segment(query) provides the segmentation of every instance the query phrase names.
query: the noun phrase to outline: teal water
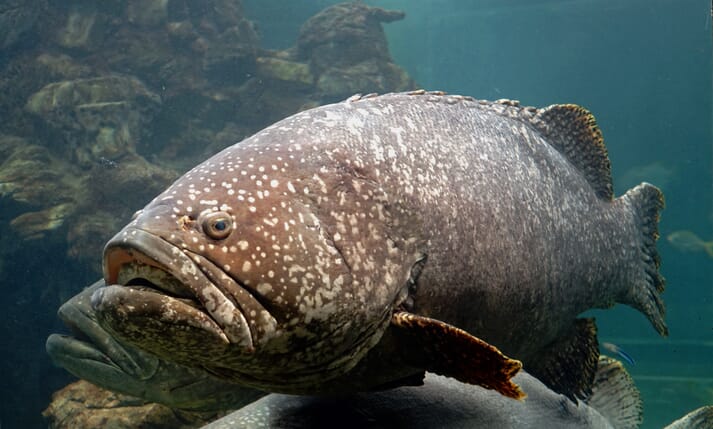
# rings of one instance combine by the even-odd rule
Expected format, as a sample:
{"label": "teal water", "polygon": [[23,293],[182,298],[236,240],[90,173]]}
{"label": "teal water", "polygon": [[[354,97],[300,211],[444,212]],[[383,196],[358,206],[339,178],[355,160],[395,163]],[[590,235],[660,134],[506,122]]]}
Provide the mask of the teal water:
{"label": "teal water", "polygon": [[710,3],[705,0],[631,1],[579,1],[482,1],[476,2],[436,1],[417,7],[394,1],[382,4],[407,10],[408,18],[386,27],[394,56],[422,86],[488,98],[515,98],[528,105],[573,102],[587,107],[594,113],[603,132],[612,162],[615,189],[618,195],[643,179],[661,187],[666,195],[666,208],[661,218],[659,247],[662,257],[662,271],[667,280],[666,300],[670,338],[660,339],[642,316],[629,308],[620,306],[608,311],[596,311],[601,340],[614,342],[636,357],[637,364],[629,369],[644,397],[644,428],[659,428],[693,408],[713,403],[713,259],[702,252],[685,254],[664,239],[675,230],[692,230],[706,240],[713,240],[713,151],[711,98],[712,88]]}
{"label": "teal water", "polygon": [[[590,109],[596,116],[610,154],[617,195],[644,179],[662,188],[667,204],[661,219],[659,248],[662,258],[662,273],[667,278],[666,303],[670,338],[659,338],[642,315],[624,306],[591,312],[597,317],[601,340],[618,344],[636,359],[636,364],[628,367],[644,397],[644,428],[659,428],[698,406],[713,404],[713,259],[698,248],[688,249],[666,239],[674,231],[691,231],[703,241],[713,241],[713,59],[709,0],[422,0],[372,0],[366,4],[405,11],[406,19],[385,25],[391,54],[421,87],[487,99],[516,98],[526,105],[541,106],[553,103],[577,103]],[[93,264],[66,259],[67,249],[62,241],[68,231],[56,231],[52,244],[22,241],[6,227],[14,217],[35,207],[11,203],[0,184],[0,289],[1,293],[0,364],[5,383],[0,383],[0,428],[45,427],[39,413],[48,405],[50,393],[73,380],[63,370],[52,367],[43,349],[46,336],[60,328],[54,312],[60,303],[96,278],[98,260]],[[262,47],[284,50],[294,44],[300,27],[308,18],[335,1],[244,0],[246,16],[258,24]],[[23,89],[7,85],[15,76],[5,65],[36,47],[38,35],[25,34],[22,41],[0,51],[0,96],[7,99]],[[170,106],[174,111],[159,117],[155,140],[192,115],[194,100]],[[42,126],[25,119],[14,122],[16,130],[3,125],[1,133],[45,138],[56,151],[56,135],[38,130]],[[150,135],[141,143],[147,159],[154,149]],[[64,53],[81,58],[82,48],[68,47]],[[52,80],[45,76],[28,94]],[[233,112],[216,112],[216,123]],[[161,83],[152,83],[150,89],[161,92]],[[115,231],[99,231],[108,238]],[[218,150],[213,145],[206,152]]]}

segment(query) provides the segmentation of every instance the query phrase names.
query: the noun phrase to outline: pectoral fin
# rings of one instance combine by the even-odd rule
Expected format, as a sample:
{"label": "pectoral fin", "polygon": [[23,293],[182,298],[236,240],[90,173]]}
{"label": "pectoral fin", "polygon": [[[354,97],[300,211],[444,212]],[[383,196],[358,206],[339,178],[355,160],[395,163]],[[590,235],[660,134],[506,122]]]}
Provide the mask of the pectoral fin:
{"label": "pectoral fin", "polygon": [[522,367],[521,362],[506,357],[495,347],[458,328],[441,321],[405,312],[395,312],[392,317],[391,324],[395,335],[402,344],[403,359],[412,365],[440,375],[449,376],[463,382],[479,385],[489,389],[493,389],[506,396],[518,399],[524,398],[525,394],[520,389],[511,379]]}

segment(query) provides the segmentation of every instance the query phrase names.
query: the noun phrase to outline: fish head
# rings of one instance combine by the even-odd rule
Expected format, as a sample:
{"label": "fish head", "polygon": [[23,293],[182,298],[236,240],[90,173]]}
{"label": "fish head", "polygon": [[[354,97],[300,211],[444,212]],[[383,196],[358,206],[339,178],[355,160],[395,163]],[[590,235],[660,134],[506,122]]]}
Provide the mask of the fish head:
{"label": "fish head", "polygon": [[[93,305],[106,329],[128,342],[157,355],[187,365],[200,366],[220,376],[253,387],[282,391],[300,391],[299,385],[342,374],[355,365],[378,340],[388,325],[394,301],[400,299],[408,276],[392,258],[399,249],[378,228],[385,223],[368,221],[375,216],[347,214],[348,208],[337,209],[319,195],[335,195],[339,188],[354,193],[349,175],[322,171],[321,177],[313,173],[318,166],[293,165],[278,154],[254,150],[242,143],[222,152],[187,173],[145,207],[105,247],[103,263],[106,287],[93,295]],[[384,212],[376,195],[358,209],[370,213]],[[360,238],[366,230],[373,243]]]}
{"label": "fish head", "polygon": [[103,388],[141,398],[151,402],[157,402],[173,408],[198,411],[212,411],[238,408],[253,401],[265,393],[217,379],[205,371],[197,368],[191,368],[161,359],[149,353],[121,342],[108,333],[97,323],[96,314],[90,303],[92,294],[106,284],[101,280],[84,289],[61,306],[58,311],[58,316],[71,331],[71,335],[51,334],[46,341],[46,350],[55,364],[64,368],[72,374]]}

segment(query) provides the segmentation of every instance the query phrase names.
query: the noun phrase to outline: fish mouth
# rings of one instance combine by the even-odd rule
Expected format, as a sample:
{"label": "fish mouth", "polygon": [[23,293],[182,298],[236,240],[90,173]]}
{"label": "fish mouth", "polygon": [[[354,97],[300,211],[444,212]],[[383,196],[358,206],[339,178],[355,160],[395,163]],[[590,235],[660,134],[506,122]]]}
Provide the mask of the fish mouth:
{"label": "fish mouth", "polygon": [[99,325],[95,313],[90,304],[90,297],[95,291],[104,286],[104,281],[98,281],[62,305],[58,311],[58,316],[69,329],[73,335],[51,334],[46,341],[46,349],[52,360],[76,376],[94,381],[98,384],[112,384],[107,380],[121,380],[128,376],[138,380],[150,379],[158,370],[158,359],[148,354],[126,347],[114,339]]}
{"label": "fish mouth", "polygon": [[[171,320],[163,318],[162,322],[191,325],[204,330],[219,338],[223,343],[239,345],[247,352],[254,352],[256,344],[266,341],[275,330],[276,320],[271,317],[263,317],[268,312],[247,289],[203,256],[178,247],[159,236],[138,228],[126,228],[108,242],[104,251],[104,278],[109,287],[96,292],[92,297],[93,306],[99,307],[104,302],[144,303],[148,301],[165,308],[167,303],[171,303]],[[246,315],[260,314],[261,329],[251,328]],[[131,306],[136,311],[142,311],[138,306]],[[137,316],[147,317],[152,315],[143,313]],[[167,316],[165,312],[154,316]],[[151,308],[144,304],[142,308]]]}

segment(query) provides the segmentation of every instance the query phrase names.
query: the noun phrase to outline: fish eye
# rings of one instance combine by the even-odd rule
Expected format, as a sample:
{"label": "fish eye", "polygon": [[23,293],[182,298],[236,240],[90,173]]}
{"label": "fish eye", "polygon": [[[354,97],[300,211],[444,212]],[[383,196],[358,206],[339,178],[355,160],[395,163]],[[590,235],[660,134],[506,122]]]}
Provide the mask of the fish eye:
{"label": "fish eye", "polygon": [[212,212],[204,215],[201,223],[202,229],[211,239],[220,240],[227,238],[230,234],[232,230],[232,219],[226,212]]}

